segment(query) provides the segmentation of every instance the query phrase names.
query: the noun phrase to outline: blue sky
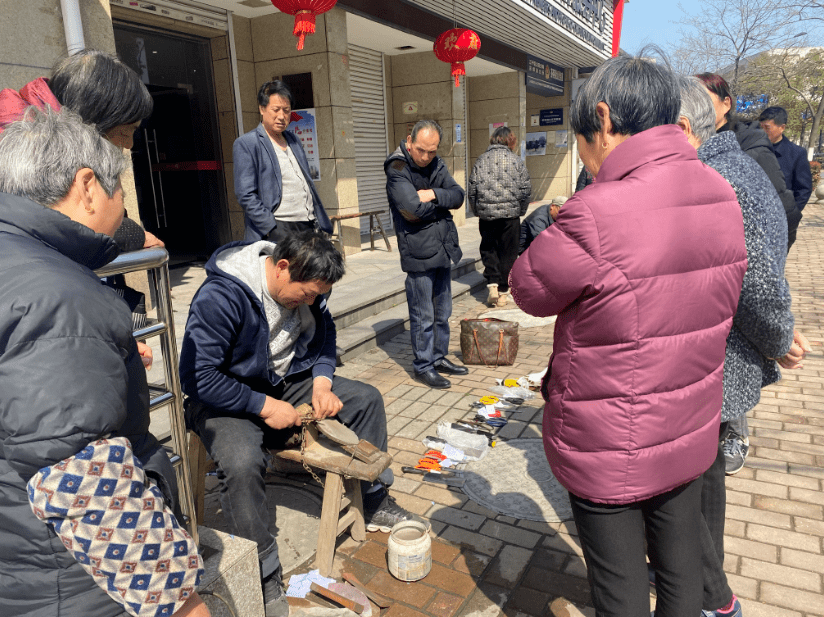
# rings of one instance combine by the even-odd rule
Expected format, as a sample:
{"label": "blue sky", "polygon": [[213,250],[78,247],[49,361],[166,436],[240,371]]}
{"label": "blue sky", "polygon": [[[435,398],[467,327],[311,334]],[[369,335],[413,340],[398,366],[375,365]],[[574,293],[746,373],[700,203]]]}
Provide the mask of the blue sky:
{"label": "blue sky", "polygon": [[[632,0],[624,6],[624,15],[621,40],[621,48],[634,55],[645,44],[654,43],[667,50],[670,45],[677,43],[680,39],[680,30],[682,26],[678,23],[684,14],[678,7],[678,1],[660,0]],[[808,40],[811,45],[824,45],[824,22],[806,22],[804,29],[808,31]],[[700,0],[692,0],[692,6],[701,4]],[[682,0],[688,7],[690,0]]]}
{"label": "blue sky", "polygon": [[664,0],[632,0],[624,6],[624,14],[621,41],[621,48],[634,55],[645,44],[654,43],[664,48],[680,39],[679,31],[680,25],[671,22],[678,21],[683,14],[677,6],[677,2],[671,2]]}

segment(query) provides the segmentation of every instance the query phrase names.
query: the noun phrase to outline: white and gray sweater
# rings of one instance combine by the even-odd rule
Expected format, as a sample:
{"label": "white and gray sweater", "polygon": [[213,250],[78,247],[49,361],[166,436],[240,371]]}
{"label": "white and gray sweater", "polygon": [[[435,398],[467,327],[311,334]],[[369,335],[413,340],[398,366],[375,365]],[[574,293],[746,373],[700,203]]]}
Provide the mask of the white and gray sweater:
{"label": "white and gray sweater", "polygon": [[748,263],[737,310],[727,342],[724,370],[724,395],[721,421],[728,421],[746,413],[759,402],[761,388],[781,379],[777,363],[770,358],[779,358],[788,352],[793,341],[794,325],[789,287],[783,273],[787,251],[787,222],[782,203],[767,175],[757,163],[743,152],[732,132],[722,132],[709,139],[699,147],[697,153],[700,160],[720,173],[733,186],[742,210]]}

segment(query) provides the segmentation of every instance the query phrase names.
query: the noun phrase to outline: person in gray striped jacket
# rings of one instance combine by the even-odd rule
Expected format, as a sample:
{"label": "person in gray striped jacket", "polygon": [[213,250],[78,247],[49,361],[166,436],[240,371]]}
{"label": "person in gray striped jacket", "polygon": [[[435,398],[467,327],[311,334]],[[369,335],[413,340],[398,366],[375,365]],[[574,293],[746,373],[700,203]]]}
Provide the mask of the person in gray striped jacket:
{"label": "person in gray striped jacket", "polygon": [[478,216],[481,236],[480,254],[485,268],[484,274],[489,292],[487,302],[492,306],[506,306],[509,296],[508,277],[513,264],[519,253],[520,239],[520,219],[526,212],[531,194],[530,176],[523,160],[514,153],[518,138],[505,126],[496,129],[491,136],[489,147],[476,161],[470,176],[467,197],[474,214]]}

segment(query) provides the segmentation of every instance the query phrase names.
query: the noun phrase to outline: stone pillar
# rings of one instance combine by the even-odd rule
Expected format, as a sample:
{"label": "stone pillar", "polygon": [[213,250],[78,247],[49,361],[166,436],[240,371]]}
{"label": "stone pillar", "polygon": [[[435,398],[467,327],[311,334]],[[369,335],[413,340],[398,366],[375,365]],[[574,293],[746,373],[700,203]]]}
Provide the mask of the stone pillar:
{"label": "stone pillar", "polygon": [[505,73],[469,78],[470,165],[474,165],[475,161],[488,147],[491,134],[489,128],[490,124],[504,123],[518,136],[519,144],[516,152],[520,152],[520,142],[525,139],[525,122],[526,98],[524,73],[515,71],[510,71]]}
{"label": "stone pillar", "polygon": [[[546,155],[542,156],[527,156],[526,161],[533,188],[532,201],[551,199],[559,195],[570,196],[572,179],[571,150],[574,137],[569,129],[569,108],[571,89],[571,72],[567,68],[565,72],[564,95],[554,97],[545,97],[530,93],[526,94],[526,107],[527,131],[538,132],[546,131],[547,135]],[[541,109],[563,108],[563,125],[548,127],[532,127],[529,120],[532,115],[539,114]],[[557,130],[568,130],[567,147],[555,148]]]}
{"label": "stone pillar", "polygon": [[[228,36],[211,40],[218,108],[219,126],[225,177],[231,234],[233,240],[243,240],[245,229],[243,211],[235,196],[234,187],[233,144],[238,135],[236,102],[235,100],[228,46]],[[256,127],[260,120],[256,96],[260,84],[256,82],[251,31],[251,19],[233,15],[233,24],[237,69],[241,103],[241,110],[244,132],[248,132]]]}
{"label": "stone pillar", "polygon": [[[283,75],[311,73],[316,114],[318,146],[320,153],[321,180],[314,183],[329,216],[358,212],[358,203],[353,122],[351,103],[347,41],[346,12],[337,8],[318,17],[315,34],[306,37],[304,51],[296,50],[296,39],[292,34],[294,17],[281,13],[268,15],[251,20],[251,30],[256,88],[266,81]],[[346,254],[360,251],[359,219],[344,220],[343,238]]]}
{"label": "stone pillar", "polygon": [[[396,55],[392,58],[391,67],[392,95],[391,99],[392,117],[394,124],[394,144],[400,143],[410,132],[411,127],[419,120],[432,119],[438,122],[444,131],[438,153],[445,163],[456,182],[465,189],[468,175],[465,168],[467,130],[466,113],[464,102],[466,94],[465,78],[461,78],[461,87],[455,88],[450,65],[438,60],[432,52]],[[465,209],[453,210],[456,225],[462,225],[465,221]],[[462,144],[455,143],[455,124],[462,124]],[[412,103],[413,111],[409,111],[408,103]]]}

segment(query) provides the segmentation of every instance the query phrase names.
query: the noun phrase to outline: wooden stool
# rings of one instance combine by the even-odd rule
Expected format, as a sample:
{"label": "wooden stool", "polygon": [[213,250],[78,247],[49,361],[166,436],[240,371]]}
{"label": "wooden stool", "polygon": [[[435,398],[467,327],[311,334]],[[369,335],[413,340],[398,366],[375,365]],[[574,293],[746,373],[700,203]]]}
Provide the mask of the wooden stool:
{"label": "wooden stool", "polygon": [[[339,535],[348,529],[351,537],[358,542],[364,541],[366,532],[360,480],[374,482],[378,477],[392,462],[392,457],[388,453],[378,451],[368,463],[353,457],[337,445],[326,439],[319,440],[317,432],[312,424],[307,429],[307,443],[304,454],[298,449],[271,451],[276,457],[283,460],[306,464],[313,468],[325,471],[325,476],[321,516],[316,553],[315,565],[323,576],[329,576],[332,569],[337,539]],[[193,491],[198,524],[202,524],[204,513],[205,475],[211,462],[202,443],[195,433],[190,432],[189,454],[194,486]]]}

